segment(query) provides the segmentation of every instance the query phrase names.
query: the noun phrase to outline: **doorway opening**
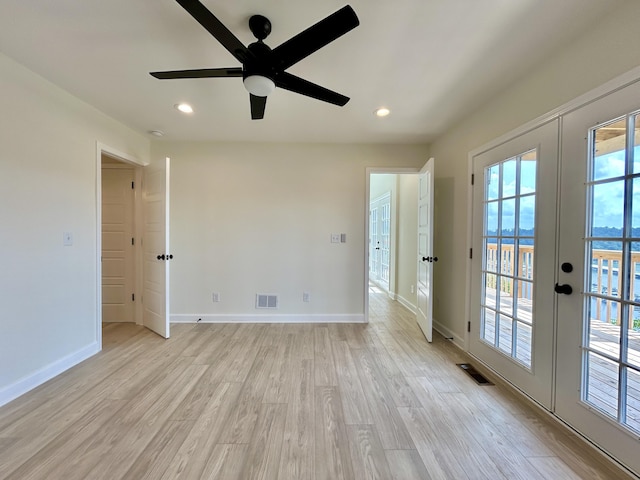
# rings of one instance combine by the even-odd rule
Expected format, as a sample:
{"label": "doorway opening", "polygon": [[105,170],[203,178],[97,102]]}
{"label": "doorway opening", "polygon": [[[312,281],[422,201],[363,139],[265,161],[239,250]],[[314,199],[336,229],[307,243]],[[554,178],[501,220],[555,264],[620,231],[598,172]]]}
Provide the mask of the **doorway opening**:
{"label": "doorway opening", "polygon": [[368,321],[370,314],[377,315],[383,313],[385,309],[369,308],[379,298],[381,293],[398,302],[414,314],[416,313],[417,297],[416,290],[417,268],[416,264],[417,240],[419,170],[415,169],[371,169],[367,176],[367,218],[366,222],[367,236],[367,261],[365,265],[365,315]]}
{"label": "doorway opening", "polygon": [[140,238],[136,234],[136,203],[140,201],[136,191],[140,186],[136,179],[136,168],[130,164],[121,161],[103,153],[101,157],[102,193],[101,197],[102,213],[101,223],[102,229],[102,323],[139,323],[136,314],[136,295],[139,299],[136,279],[138,275],[139,252],[136,247],[140,242]]}
{"label": "doorway opening", "polygon": [[138,239],[142,238],[142,208],[141,187],[143,163],[116,150],[98,143],[96,155],[97,250],[96,338],[101,347],[103,324],[124,322],[142,325],[142,308],[140,291],[142,291],[142,258],[141,243]]}

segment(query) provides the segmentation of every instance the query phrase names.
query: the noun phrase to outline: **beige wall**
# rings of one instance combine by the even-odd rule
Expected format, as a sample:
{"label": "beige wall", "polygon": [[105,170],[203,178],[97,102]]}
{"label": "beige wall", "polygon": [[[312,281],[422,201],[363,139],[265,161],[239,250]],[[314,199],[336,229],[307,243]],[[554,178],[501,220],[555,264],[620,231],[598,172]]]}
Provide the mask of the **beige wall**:
{"label": "beige wall", "polygon": [[604,18],[590,31],[536,67],[524,77],[455,126],[431,144],[431,153],[436,159],[435,202],[435,253],[441,259],[435,271],[435,317],[441,330],[455,335],[456,341],[461,342],[464,337],[466,321],[465,315],[467,248],[467,229],[468,153],[497,137],[552,110],[602,84],[640,65],[640,28],[640,2],[631,0],[612,14]]}
{"label": "beige wall", "polygon": [[[171,314],[179,320],[192,320],[196,317],[236,315],[225,319],[235,320],[266,313],[280,315],[314,315],[331,319],[359,319],[364,314],[365,221],[368,208],[365,189],[367,167],[420,167],[428,157],[427,146],[398,146],[366,145],[173,143],[160,141],[153,144],[153,157],[169,156],[171,160],[171,251],[174,255],[171,265]],[[255,309],[255,293],[274,293],[280,296],[279,310],[266,312]],[[346,244],[331,244],[330,233],[347,233]],[[302,302],[302,291],[311,292],[311,303]],[[212,302],[212,292],[220,293],[220,303]]]}
{"label": "beige wall", "polygon": [[[96,141],[143,160],[148,160],[150,146],[147,139],[113,120],[0,54],[0,215],[1,223],[0,246],[3,256],[0,280],[0,404],[31,385],[30,381],[44,378],[58,367],[62,368],[77,359],[74,355],[96,348],[97,296],[97,264]],[[63,246],[63,232],[72,232],[73,246]]]}

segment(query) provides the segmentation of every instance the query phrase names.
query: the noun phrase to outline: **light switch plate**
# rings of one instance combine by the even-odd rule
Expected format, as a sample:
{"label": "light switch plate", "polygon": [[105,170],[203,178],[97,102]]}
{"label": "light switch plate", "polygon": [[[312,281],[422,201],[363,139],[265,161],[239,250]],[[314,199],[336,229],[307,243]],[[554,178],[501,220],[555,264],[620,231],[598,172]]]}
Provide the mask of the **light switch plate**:
{"label": "light switch plate", "polygon": [[331,243],[340,243],[340,234],[331,234]]}

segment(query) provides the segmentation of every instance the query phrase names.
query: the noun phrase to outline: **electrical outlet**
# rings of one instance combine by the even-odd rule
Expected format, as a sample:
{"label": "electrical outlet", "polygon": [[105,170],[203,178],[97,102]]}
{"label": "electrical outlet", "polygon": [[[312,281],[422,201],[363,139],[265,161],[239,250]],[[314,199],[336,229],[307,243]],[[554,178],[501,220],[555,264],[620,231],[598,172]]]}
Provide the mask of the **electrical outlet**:
{"label": "electrical outlet", "polygon": [[340,243],[340,234],[331,234],[331,243]]}
{"label": "electrical outlet", "polygon": [[303,292],[303,302],[310,302],[310,293],[308,292]]}
{"label": "electrical outlet", "polygon": [[415,293],[415,287],[416,286],[412,285],[410,287],[410,293],[413,293],[411,294]]}
{"label": "electrical outlet", "polygon": [[213,292],[212,297],[212,301],[215,302],[220,302],[220,294],[217,292]]}

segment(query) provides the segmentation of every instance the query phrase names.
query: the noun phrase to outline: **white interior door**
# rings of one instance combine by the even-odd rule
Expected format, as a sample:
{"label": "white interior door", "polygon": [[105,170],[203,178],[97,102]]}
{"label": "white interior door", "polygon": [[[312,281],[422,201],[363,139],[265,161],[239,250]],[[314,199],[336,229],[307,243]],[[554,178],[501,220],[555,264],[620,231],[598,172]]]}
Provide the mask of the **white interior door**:
{"label": "white interior door", "polygon": [[161,161],[152,163],[144,168],[143,192],[144,212],[143,263],[143,325],[165,338],[169,338],[170,334],[169,309],[169,269],[171,256],[169,248],[169,184],[170,158]]}
{"label": "white interior door", "polygon": [[558,341],[556,414],[634,471],[640,474],[640,158],[640,84],[636,83],[600,99],[568,114],[563,118],[560,234],[558,270],[558,284],[572,286],[572,292],[558,295]]}
{"label": "white interior door", "polygon": [[433,221],[434,209],[433,205],[434,193],[433,189],[434,175],[434,159],[430,158],[421,170],[419,175],[418,208],[418,241],[417,264],[417,321],[427,340],[432,341],[433,282],[433,263],[438,260],[433,251]]}
{"label": "white interior door", "polygon": [[135,174],[133,167],[117,164],[109,164],[102,167],[102,322],[135,322],[134,296],[135,286],[135,247],[132,243],[134,227],[134,194],[133,185]]}
{"label": "white interior door", "polygon": [[473,194],[471,314],[469,329],[469,344],[470,352],[547,408],[552,409],[554,337],[554,288],[556,233],[558,146],[558,122],[554,121],[473,157]]}

